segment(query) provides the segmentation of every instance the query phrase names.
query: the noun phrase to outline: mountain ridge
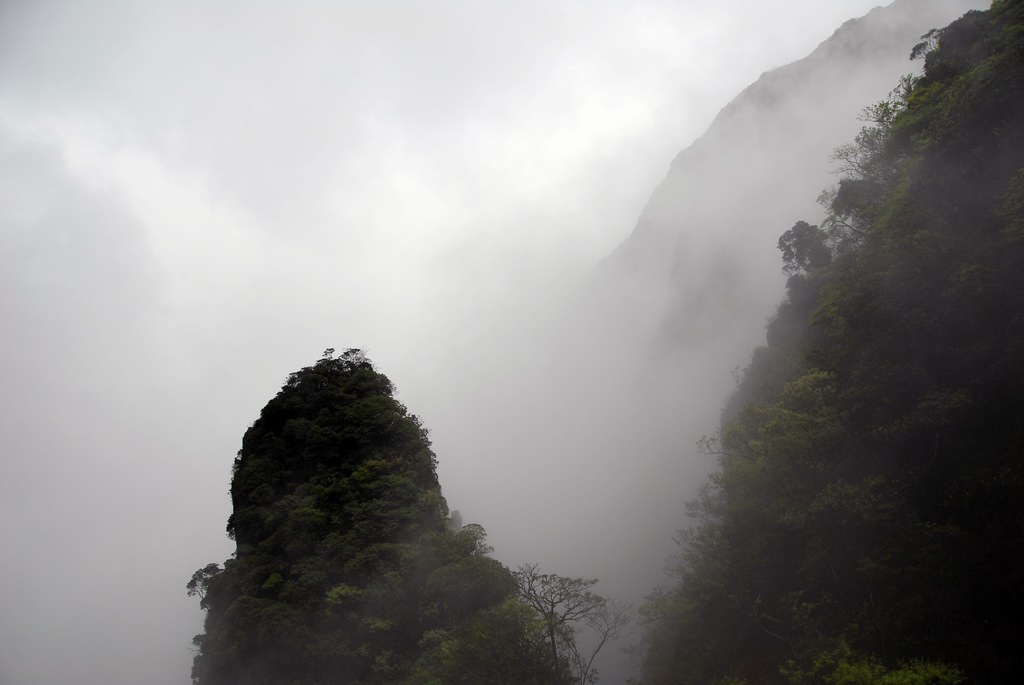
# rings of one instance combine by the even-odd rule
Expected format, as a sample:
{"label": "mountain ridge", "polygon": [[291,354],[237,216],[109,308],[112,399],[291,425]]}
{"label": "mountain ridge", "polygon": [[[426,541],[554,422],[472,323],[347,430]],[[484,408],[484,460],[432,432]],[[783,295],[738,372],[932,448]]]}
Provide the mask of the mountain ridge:
{"label": "mountain ridge", "polygon": [[[827,170],[829,152],[851,138],[858,128],[857,113],[865,105],[883,98],[897,83],[900,76],[915,69],[908,58],[910,50],[924,32],[947,23],[967,10],[985,6],[976,0],[899,0],[885,7],[877,7],[861,17],[848,20],[804,58],[765,72],[721,109],[704,133],[674,157],[666,176],[655,188],[632,232],[598,266],[595,280],[610,279],[619,281],[609,289],[631,289],[628,281],[645,272],[639,280],[668,275],[680,260],[679,250],[695,251],[694,236],[687,234],[688,245],[678,244],[685,229],[700,222],[731,229],[729,238],[759,239],[761,252],[767,252],[767,257],[754,261],[764,274],[766,265],[775,270],[771,243],[787,227],[775,221],[791,221],[807,213],[819,214],[807,200],[806,186],[815,194],[830,183]],[[744,216],[707,216],[709,209],[700,202],[743,166],[762,165],[740,172],[739,195],[758,197],[757,184],[766,183],[781,192],[770,171],[787,163],[813,170],[785,183],[793,190],[774,201],[773,224],[757,231],[744,230],[749,221]],[[758,309],[763,319],[782,292],[782,278],[778,276],[770,297],[760,298]],[[813,125],[815,119],[827,122],[829,131],[817,130]],[[671,279],[661,287],[683,285]],[[605,297],[609,288],[598,286]]]}

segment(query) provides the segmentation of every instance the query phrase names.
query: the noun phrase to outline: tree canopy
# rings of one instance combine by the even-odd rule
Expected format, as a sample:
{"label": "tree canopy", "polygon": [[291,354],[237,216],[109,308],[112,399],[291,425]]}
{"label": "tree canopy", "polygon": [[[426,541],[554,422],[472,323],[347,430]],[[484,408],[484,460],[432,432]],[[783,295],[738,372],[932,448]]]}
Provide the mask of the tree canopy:
{"label": "tree canopy", "polygon": [[492,610],[514,595],[516,586],[510,572],[488,556],[482,527],[472,525],[452,529],[435,472],[435,458],[423,426],[393,397],[393,386],[358,349],[335,356],[330,350],[314,365],[293,373],[245,434],[235,463],[231,489],[233,511],[227,526],[236,543],[236,553],[221,569],[211,564],[194,574],[188,592],[199,594],[207,614],[205,634],[198,636],[193,678],[198,683],[394,683],[410,676],[425,634],[461,623],[481,610]]}

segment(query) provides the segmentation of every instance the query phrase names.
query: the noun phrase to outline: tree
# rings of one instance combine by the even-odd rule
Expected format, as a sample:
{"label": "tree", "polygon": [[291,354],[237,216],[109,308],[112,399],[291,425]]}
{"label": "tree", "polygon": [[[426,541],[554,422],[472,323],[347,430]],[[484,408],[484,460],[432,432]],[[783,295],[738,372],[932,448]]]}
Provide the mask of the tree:
{"label": "tree", "polygon": [[597,681],[597,671],[594,667],[594,661],[607,642],[620,638],[633,619],[630,607],[614,600],[607,600],[596,612],[584,618],[583,622],[591,632],[591,647],[589,651],[581,649],[577,641],[571,641],[568,646],[573,672],[579,685]]}
{"label": "tree", "polygon": [[804,221],[798,221],[793,227],[788,230],[779,238],[778,247],[783,252],[784,270],[788,275],[804,272],[827,265],[831,260],[831,252],[827,246],[825,233],[816,226],[811,225]]}
{"label": "tree", "polygon": [[[593,666],[595,658],[606,643],[619,637],[632,620],[630,608],[619,603],[605,599],[591,590],[598,581],[594,579],[573,578],[539,573],[537,564],[521,565],[515,574],[521,600],[540,615],[554,675],[563,667],[568,667],[579,685],[596,682],[597,674]],[[576,638],[580,623],[593,633],[594,647],[588,651],[582,650]],[[559,680],[553,675],[553,684]]]}
{"label": "tree", "polygon": [[187,585],[187,596],[199,596],[202,607],[209,589],[211,580],[222,571],[219,565],[215,563],[210,563],[195,572]]}

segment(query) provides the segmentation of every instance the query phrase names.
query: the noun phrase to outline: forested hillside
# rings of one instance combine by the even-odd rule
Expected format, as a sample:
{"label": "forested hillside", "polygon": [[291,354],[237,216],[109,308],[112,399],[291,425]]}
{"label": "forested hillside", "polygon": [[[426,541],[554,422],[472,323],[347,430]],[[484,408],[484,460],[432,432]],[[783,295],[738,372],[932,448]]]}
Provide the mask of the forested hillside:
{"label": "forested hillside", "polygon": [[[207,612],[204,634],[196,636],[193,681],[199,685],[314,685],[332,683],[361,684],[452,685],[486,683],[512,685],[589,683],[595,678],[594,657],[604,644],[614,640],[631,620],[628,609],[593,592],[596,581],[541,573],[536,565],[523,565],[513,572],[490,557],[483,527],[463,524],[457,512],[449,513],[437,480],[434,456],[424,428],[394,397],[391,382],[357,349],[337,356],[330,350],[314,365],[294,373],[245,434],[235,463],[231,489],[233,512],[227,524],[237,551],[224,565],[210,564],[195,572],[187,587]],[[576,644],[578,632],[588,632],[587,644]]]}
{"label": "forested hillside", "polygon": [[[775,247],[779,234],[801,217],[815,223],[817,194],[834,179],[827,161],[832,149],[852,139],[862,125],[856,118],[862,107],[885,97],[903,74],[920,69],[907,55],[924,32],[949,23],[970,9],[985,6],[988,0],[895,0],[844,23],[805,58],[767,71],[726,106],[702,136],[676,156],[663,182],[654,190],[631,235],[594,271],[580,307],[572,309],[552,341],[527,339],[522,349],[538,349],[548,368],[533,383],[583,390],[557,410],[557,421],[532,387],[516,409],[516,417],[531,430],[515,432],[523,458],[532,468],[547,469],[549,445],[568,457],[556,463],[559,478],[523,479],[516,489],[545,492],[528,515],[536,524],[556,517],[576,557],[586,554],[586,565],[624,597],[635,587],[637,604],[649,587],[670,582],[662,571],[667,542],[684,519],[683,504],[694,496],[715,462],[694,455],[694,442],[714,429],[720,408],[734,387],[732,371],[745,366],[753,349],[764,341],[764,324],[786,291]],[[572,518],[560,515],[567,499],[587,515]],[[562,483],[584,473],[588,487],[565,489]]]}
{"label": "forested hillside", "polygon": [[768,347],[756,351],[724,413],[721,434],[703,441],[704,450],[718,454],[722,466],[691,509],[699,524],[680,535],[676,587],[652,596],[645,610],[650,621],[642,683],[1004,683],[1024,681],[1019,639],[1024,573],[1024,8],[1023,0],[996,0],[989,11],[972,11],[942,30],[930,32],[912,52],[925,60],[923,77],[904,80],[889,99],[864,110],[865,127],[852,143],[835,151],[843,178],[821,196],[827,216],[816,226],[800,220],[779,239],[789,292],[768,327]]}

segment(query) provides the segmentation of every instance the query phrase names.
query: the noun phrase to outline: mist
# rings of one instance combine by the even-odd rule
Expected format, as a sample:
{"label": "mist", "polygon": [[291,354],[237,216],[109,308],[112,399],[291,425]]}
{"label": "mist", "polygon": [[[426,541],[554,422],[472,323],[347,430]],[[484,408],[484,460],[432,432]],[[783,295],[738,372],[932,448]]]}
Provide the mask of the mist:
{"label": "mist", "polygon": [[[850,45],[850,72],[810,77],[782,66],[808,55],[846,20],[869,12],[872,1],[733,3],[729,8],[653,0],[637,3],[312,3],[289,7],[238,3],[11,2],[0,8],[0,243],[2,510],[0,684],[186,683],[201,611],[183,588],[194,569],[230,556],[228,483],[242,434],[291,372],[316,360],[325,348],[362,347],[431,432],[448,506],[487,529],[496,557],[512,567],[534,561],[546,572],[601,578],[600,592],[635,604],[660,582],[688,500],[714,465],[693,443],[715,430],[721,405],[784,289],[774,241],[797,219],[815,220],[815,195],[828,184],[827,151],[854,135],[858,108],[883,97],[910,65],[908,45],[867,64]],[[899,32],[914,37],[979,3],[927,3],[935,15],[916,14]],[[790,93],[769,117],[754,106],[759,94]],[[776,68],[731,111],[715,114],[764,72]],[[809,131],[814,120],[826,124],[787,151],[775,142]],[[748,194],[773,167],[792,171]],[[825,83],[843,80],[843,96],[824,97]],[[625,668],[608,665],[603,683]]]}

